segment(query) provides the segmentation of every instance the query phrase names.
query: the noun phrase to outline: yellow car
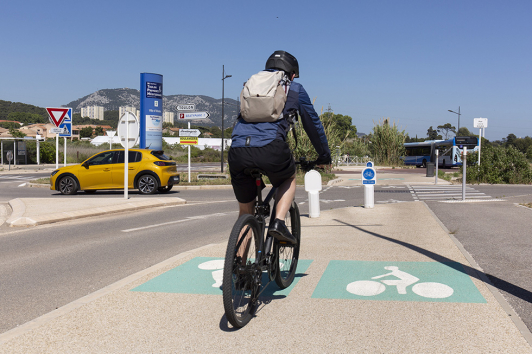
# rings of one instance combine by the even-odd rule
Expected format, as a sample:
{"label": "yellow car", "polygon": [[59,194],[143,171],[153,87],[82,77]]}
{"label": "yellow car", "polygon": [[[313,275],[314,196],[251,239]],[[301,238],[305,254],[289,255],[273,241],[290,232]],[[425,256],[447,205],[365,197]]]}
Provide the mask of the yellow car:
{"label": "yellow car", "polygon": [[[114,149],[101,152],[92,156],[80,164],[60,168],[52,172],[50,179],[50,189],[69,195],[75,194],[79,189],[91,194],[97,190],[124,189],[124,149]],[[180,183],[180,176],[176,168],[176,162],[171,160],[161,151],[142,149],[129,149],[128,158],[128,189],[138,189],[141,194],[152,194],[158,191],[164,193],[170,191],[173,185]]]}

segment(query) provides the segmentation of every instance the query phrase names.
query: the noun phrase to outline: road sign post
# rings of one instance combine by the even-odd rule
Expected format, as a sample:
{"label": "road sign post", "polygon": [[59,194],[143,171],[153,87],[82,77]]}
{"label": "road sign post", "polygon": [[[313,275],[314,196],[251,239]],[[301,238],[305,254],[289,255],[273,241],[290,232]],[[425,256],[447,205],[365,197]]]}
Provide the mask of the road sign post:
{"label": "road sign post", "polygon": [[13,151],[9,150],[10,151],[7,151],[6,155],[9,165],[9,172],[10,170],[11,162],[13,159]]}
{"label": "road sign post", "polygon": [[369,161],[366,165],[366,168],[362,172],[362,182],[364,186],[364,208],[374,208],[374,186],[376,183],[376,174],[373,162]]}
{"label": "road sign post", "polygon": [[438,182],[438,171],[439,155],[439,151],[437,148],[435,151],[435,183],[437,186]]}
{"label": "road sign post", "polygon": [[479,128],[479,146],[478,163],[479,167],[480,165],[480,160],[481,146],[481,142],[485,127],[486,128],[487,128],[488,120],[487,118],[474,118],[474,126],[475,128]]}
{"label": "road sign post", "polygon": [[108,130],[107,132],[106,130],[106,134],[109,138],[110,149],[112,149],[112,145],[113,137],[115,136],[116,132],[117,131],[112,131]]}
{"label": "road sign post", "polygon": [[[50,122],[56,126],[56,128],[52,128],[51,132],[56,134],[56,169],[58,169],[59,153],[58,151],[59,147],[59,136],[71,136],[72,110],[71,108],[59,107],[47,107],[46,109],[49,115]],[[65,161],[64,165],[66,166],[66,138],[65,140],[65,149],[64,153],[65,157]],[[65,129],[69,129],[66,132]],[[62,124],[65,123],[65,125]]]}
{"label": "road sign post", "polygon": [[128,200],[128,172],[129,148],[132,148],[137,142],[139,138],[139,123],[137,117],[133,113],[126,111],[120,119],[118,126],[118,135],[120,138],[120,142],[124,149],[124,198]]}
{"label": "road sign post", "polygon": [[463,149],[463,158],[462,156],[463,170],[462,189],[462,201],[465,201],[466,197],[465,198],[466,190],[466,177],[467,157],[467,146],[464,146]]}

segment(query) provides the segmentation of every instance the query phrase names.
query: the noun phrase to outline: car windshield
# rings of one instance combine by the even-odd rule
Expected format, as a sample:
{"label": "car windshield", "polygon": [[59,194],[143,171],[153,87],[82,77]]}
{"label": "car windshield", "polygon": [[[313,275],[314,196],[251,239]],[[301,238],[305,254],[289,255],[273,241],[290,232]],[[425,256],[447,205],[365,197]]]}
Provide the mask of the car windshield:
{"label": "car windshield", "polygon": [[165,155],[163,151],[153,151],[150,153],[159,159],[162,160],[172,160],[167,156]]}

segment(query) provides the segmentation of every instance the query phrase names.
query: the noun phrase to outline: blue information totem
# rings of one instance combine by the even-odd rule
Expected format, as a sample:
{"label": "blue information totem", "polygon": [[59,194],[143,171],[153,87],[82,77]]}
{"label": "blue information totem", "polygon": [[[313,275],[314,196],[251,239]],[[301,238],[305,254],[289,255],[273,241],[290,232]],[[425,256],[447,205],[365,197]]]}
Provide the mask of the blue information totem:
{"label": "blue information totem", "polygon": [[140,94],[140,140],[140,148],[146,148],[156,150],[162,150],[162,136],[163,114],[163,76],[159,74],[145,73],[141,73]]}

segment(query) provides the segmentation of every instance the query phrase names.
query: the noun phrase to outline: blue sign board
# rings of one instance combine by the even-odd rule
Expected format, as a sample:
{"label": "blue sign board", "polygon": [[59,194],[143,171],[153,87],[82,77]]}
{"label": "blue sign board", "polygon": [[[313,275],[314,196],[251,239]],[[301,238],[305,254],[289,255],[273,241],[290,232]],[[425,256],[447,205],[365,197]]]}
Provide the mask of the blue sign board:
{"label": "blue sign board", "polygon": [[140,137],[139,141],[140,148],[145,148],[157,150],[162,150],[162,136],[163,114],[163,76],[159,74],[145,73],[141,73],[140,96]]}
{"label": "blue sign board", "polygon": [[[72,135],[72,110],[73,109],[69,108],[67,113],[64,118],[62,122],[59,126],[58,128],[63,128],[64,132],[59,134],[59,137],[71,137]],[[68,132],[69,133],[65,132],[65,127]]]}
{"label": "blue sign board", "polygon": [[362,178],[363,184],[376,184],[376,173],[374,169],[370,167],[365,168],[362,173]]}

